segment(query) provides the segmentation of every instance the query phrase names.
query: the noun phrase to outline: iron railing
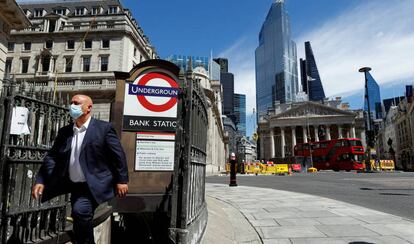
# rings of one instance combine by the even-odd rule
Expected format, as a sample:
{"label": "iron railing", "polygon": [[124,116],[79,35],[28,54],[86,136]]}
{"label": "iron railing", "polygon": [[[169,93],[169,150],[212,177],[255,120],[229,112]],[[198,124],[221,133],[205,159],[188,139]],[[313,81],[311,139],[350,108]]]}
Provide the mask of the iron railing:
{"label": "iron railing", "polygon": [[205,188],[206,154],[207,141],[208,119],[206,98],[203,90],[199,83],[194,79],[192,70],[188,70],[186,74],[183,92],[179,110],[180,118],[177,133],[176,163],[174,171],[174,181],[172,203],[170,233],[170,239],[177,243],[199,243],[205,230],[207,222],[207,211],[205,199]]}
{"label": "iron railing", "polygon": [[[1,184],[0,189],[0,218],[1,222],[0,235],[0,243],[34,243],[58,236],[59,232],[64,230],[65,226],[67,213],[68,195],[61,196],[50,201],[42,203],[31,198],[31,188],[35,181],[37,173],[48,150],[52,145],[54,139],[57,135],[58,129],[67,124],[69,120],[67,109],[63,101],[68,102],[68,98],[64,99],[58,94],[57,102],[53,102],[53,91],[35,91],[35,86],[27,87],[25,83],[18,84],[14,81],[6,79],[0,92],[0,180]],[[22,135],[10,135],[13,117],[16,118],[16,108],[26,110],[28,115],[27,126],[29,130]]]}

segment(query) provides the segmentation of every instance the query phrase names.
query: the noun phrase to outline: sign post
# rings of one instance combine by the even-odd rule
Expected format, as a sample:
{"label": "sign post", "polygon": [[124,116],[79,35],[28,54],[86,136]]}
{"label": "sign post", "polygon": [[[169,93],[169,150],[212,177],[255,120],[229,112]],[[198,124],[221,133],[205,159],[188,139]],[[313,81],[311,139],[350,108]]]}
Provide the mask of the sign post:
{"label": "sign post", "polygon": [[180,110],[179,95],[180,91],[179,68],[172,63],[162,60],[149,60],[136,65],[129,73],[115,72],[117,83],[115,99],[111,107],[111,121],[119,134],[127,157],[129,176],[129,193],[126,198],[117,200],[114,209],[119,212],[148,212],[163,211],[167,212],[168,205],[165,201],[172,184],[172,177],[175,163],[177,116]]}

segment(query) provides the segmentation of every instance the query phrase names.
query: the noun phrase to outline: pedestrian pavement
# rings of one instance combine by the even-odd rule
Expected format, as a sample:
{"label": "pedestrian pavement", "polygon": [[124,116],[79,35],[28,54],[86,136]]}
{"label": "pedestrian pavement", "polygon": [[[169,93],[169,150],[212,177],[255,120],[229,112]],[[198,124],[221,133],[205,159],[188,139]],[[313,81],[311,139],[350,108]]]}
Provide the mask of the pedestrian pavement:
{"label": "pedestrian pavement", "polygon": [[414,220],[404,218],[378,211],[328,198],[305,194],[264,188],[242,186],[232,187],[222,184],[214,184],[206,183],[206,189],[208,216],[208,223],[202,243],[207,244],[249,243],[282,244],[325,244],[359,244],[382,243],[387,244],[414,243]]}

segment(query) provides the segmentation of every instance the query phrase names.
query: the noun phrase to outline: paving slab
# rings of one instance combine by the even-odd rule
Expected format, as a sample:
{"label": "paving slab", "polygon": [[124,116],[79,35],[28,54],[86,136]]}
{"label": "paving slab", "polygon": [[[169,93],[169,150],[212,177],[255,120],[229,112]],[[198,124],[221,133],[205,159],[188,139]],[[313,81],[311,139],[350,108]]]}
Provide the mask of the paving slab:
{"label": "paving slab", "polygon": [[[363,207],[322,197],[285,191],[252,187],[240,186],[231,188],[226,185],[207,183],[206,188],[206,194],[208,198],[209,219],[203,244],[252,243],[298,244],[305,243],[353,244],[370,243],[399,244],[414,243],[414,221]],[[225,237],[224,241],[217,237]],[[249,226],[244,229],[244,225]]]}

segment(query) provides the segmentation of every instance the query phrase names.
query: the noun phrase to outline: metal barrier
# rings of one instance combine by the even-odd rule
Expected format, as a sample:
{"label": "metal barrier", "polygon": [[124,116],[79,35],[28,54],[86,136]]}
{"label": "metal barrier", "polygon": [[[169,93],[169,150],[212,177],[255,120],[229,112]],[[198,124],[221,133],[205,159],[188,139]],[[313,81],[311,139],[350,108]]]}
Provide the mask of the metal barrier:
{"label": "metal barrier", "polygon": [[[59,128],[66,124],[69,120],[67,109],[63,105],[63,100],[59,94],[57,101],[58,105],[53,103],[53,92],[36,91],[32,85],[27,93],[25,83],[17,85],[15,81],[6,79],[0,95],[0,170],[1,194],[0,217],[1,221],[0,238],[0,243],[25,243],[30,242],[34,243],[48,238],[52,238],[65,229],[66,217],[66,208],[68,201],[67,195],[56,198],[43,204],[31,198],[31,188],[34,182],[39,168],[47,151],[51,146]],[[26,130],[24,134],[16,133],[11,134],[12,121],[22,114],[28,117]]]}
{"label": "metal barrier", "polygon": [[383,170],[389,170],[391,171],[395,170],[395,165],[393,160],[380,160],[380,169]]}
{"label": "metal barrier", "polygon": [[170,231],[170,239],[177,243],[199,243],[204,232],[207,222],[207,211],[205,199],[205,178],[206,156],[207,136],[208,124],[207,105],[204,92],[197,81],[193,79],[192,70],[188,70],[186,74],[184,85],[186,88],[182,94],[181,113],[181,117],[177,134],[179,149],[176,155],[177,159],[174,171],[174,176]]}

